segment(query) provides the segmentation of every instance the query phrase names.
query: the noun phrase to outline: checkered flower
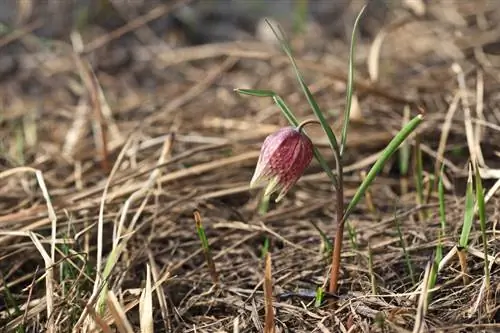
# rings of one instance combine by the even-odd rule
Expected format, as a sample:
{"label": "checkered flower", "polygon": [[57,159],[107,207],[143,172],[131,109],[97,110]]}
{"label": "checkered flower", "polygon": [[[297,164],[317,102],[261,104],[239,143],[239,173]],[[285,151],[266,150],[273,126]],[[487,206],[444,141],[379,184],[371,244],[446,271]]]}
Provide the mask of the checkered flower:
{"label": "checkered flower", "polygon": [[313,145],[310,139],[304,134],[300,128],[290,127],[285,127],[269,135],[265,140],[262,146],[258,162],[254,174],[250,183],[250,187],[253,187],[264,182],[268,182],[265,192],[266,196],[278,191],[280,192],[275,202],[280,201],[303,174],[305,170],[311,162],[313,155]]}

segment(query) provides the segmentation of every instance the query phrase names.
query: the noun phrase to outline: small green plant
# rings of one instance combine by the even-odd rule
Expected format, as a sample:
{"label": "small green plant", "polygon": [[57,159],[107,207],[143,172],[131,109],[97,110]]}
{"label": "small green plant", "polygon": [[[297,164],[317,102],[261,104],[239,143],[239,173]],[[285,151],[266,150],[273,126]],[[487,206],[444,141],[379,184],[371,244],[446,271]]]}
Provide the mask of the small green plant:
{"label": "small green plant", "polygon": [[269,239],[270,238],[266,237],[263,244],[261,248],[261,258],[264,259],[269,251],[270,243]]}
{"label": "small green plant", "polygon": [[474,217],[474,195],[472,177],[472,171],[469,165],[469,174],[466,187],[465,205],[465,209],[463,223],[460,238],[457,246],[458,252],[457,252],[459,259],[461,267],[463,280],[464,284],[468,284],[467,267],[467,262],[466,255],[467,249],[469,242],[470,234],[473,223]]}
{"label": "small green plant", "polygon": [[208,240],[202,222],[201,216],[199,212],[195,210],[194,214],[195,224],[198,235],[202,245],[202,247],[205,257],[211,278],[212,278],[212,281],[216,286],[219,282],[219,278],[211,252]]}
{"label": "small green plant", "polygon": [[317,308],[321,307],[322,304],[324,299],[324,291],[323,287],[318,287],[315,294],[315,301],[314,306]]}
{"label": "small green plant", "polygon": [[[335,208],[336,214],[336,229],[331,263],[329,293],[337,293],[340,269],[340,262],[345,223],[353,211],[385,164],[393,155],[410,134],[414,131],[423,120],[423,115],[418,115],[408,122],[399,133],[395,136],[384,150],[379,158],[370,170],[346,208],[344,208],[343,157],[346,147],[349,124],[352,97],[354,89],[354,55],[356,30],[365,8],[364,6],[355,21],[352,35],[349,59],[346,104],[344,114],[344,120],[339,141],[311,93],[297,65],[290,46],[281,30],[277,30],[268,22],[273,32],[279,41],[284,52],[288,57],[291,63],[299,84],[316,118],[326,135],[335,160],[335,174],[317,149],[312,144],[312,153],[331,180],[336,190]],[[296,176],[296,174],[289,175],[287,169],[278,169],[275,165],[287,165],[284,160],[280,160],[280,155],[293,156],[295,148],[282,143],[291,142],[286,140],[280,141],[275,140],[263,144],[260,157],[256,169],[263,169],[262,173],[268,173],[271,182],[268,188],[289,188],[291,184],[288,176]],[[282,98],[272,91],[266,90],[236,89],[237,93],[260,97],[271,97],[293,127],[300,132],[299,122]],[[303,172],[307,165],[303,164],[293,166]],[[309,154],[306,148],[300,148],[304,153]],[[278,199],[282,198],[285,193],[281,192]],[[281,154],[275,154],[277,150]]]}
{"label": "small green plant", "polygon": [[404,255],[405,261],[405,263],[413,285],[417,284],[416,283],[416,279],[415,276],[412,262],[409,254],[407,250],[406,242],[404,238],[403,233],[401,229],[401,224],[399,219],[396,215],[395,218],[396,228],[400,242],[401,247]]}
{"label": "small green plant", "polygon": [[[443,258],[443,238],[445,237],[446,229],[446,218],[445,201],[443,180],[443,176],[444,164],[439,177],[438,186],[438,193],[439,209],[440,221],[441,227],[438,236],[438,243],[435,250],[434,259],[431,269],[429,279],[428,290],[432,290],[435,286],[437,281],[439,266]],[[427,300],[427,308],[432,298],[432,291],[430,291]]]}
{"label": "small green plant", "polygon": [[[417,197],[416,200],[418,205],[420,206],[424,204],[424,180],[423,169],[422,152],[420,146],[420,138],[417,134],[415,141],[414,154],[414,173],[416,192]],[[424,210],[421,206],[418,213],[420,222],[422,223],[426,220],[426,215]]]}
{"label": "small green plant", "polygon": [[475,173],[476,195],[476,199],[479,218],[481,232],[482,238],[482,242],[484,254],[484,265],[486,284],[487,288],[489,287],[490,283],[489,258],[488,260],[488,247],[486,229],[486,217],[485,200],[483,187],[481,178],[477,164],[474,165]]}

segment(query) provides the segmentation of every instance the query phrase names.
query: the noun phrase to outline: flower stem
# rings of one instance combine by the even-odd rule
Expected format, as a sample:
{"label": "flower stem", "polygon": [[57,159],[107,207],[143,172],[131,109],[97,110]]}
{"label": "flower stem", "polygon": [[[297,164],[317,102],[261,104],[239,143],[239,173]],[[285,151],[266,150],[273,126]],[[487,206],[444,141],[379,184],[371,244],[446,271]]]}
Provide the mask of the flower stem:
{"label": "flower stem", "polygon": [[[331,150],[333,150],[336,166],[337,180],[337,184],[335,184],[337,205],[336,210],[336,216],[337,228],[334,240],[334,248],[332,254],[332,260],[330,276],[329,291],[331,293],[336,294],[338,290],[338,284],[340,269],[341,251],[342,251],[344,228],[345,223],[344,214],[344,204],[343,181],[343,167],[340,152],[338,148]],[[317,119],[309,119],[300,123],[297,127],[298,132],[302,131],[305,126],[314,123],[322,125]]]}
{"label": "flower stem", "polygon": [[314,119],[307,119],[300,123],[299,124],[296,129],[297,131],[301,132],[305,126],[313,123],[321,125],[321,124],[318,120]]}
{"label": "flower stem", "polygon": [[334,154],[336,162],[337,179],[336,194],[337,205],[336,210],[336,216],[337,228],[334,241],[334,248],[332,254],[332,260],[330,276],[329,292],[333,294],[337,294],[340,268],[340,264],[342,247],[345,221],[344,218],[344,204],[343,181],[343,166],[339,150],[334,149]]}

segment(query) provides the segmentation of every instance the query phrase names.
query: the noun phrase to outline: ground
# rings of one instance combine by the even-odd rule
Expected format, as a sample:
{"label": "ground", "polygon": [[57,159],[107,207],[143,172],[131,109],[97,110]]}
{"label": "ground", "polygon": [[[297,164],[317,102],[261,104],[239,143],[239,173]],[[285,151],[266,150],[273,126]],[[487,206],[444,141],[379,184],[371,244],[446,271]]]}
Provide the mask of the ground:
{"label": "ground", "polygon": [[[248,187],[265,137],[288,123],[272,99],[244,96],[233,91],[238,88],[272,90],[282,97],[301,120],[314,117],[288,59],[261,18],[270,17],[282,24],[290,40],[300,70],[337,136],[341,133],[345,103],[350,33],[362,1],[336,6],[310,1],[311,17],[289,2],[246,8],[244,2],[144,1],[131,2],[83,1],[78,6],[30,1],[3,4],[0,67],[0,326],[7,332],[116,332],[263,332],[265,319],[265,252],[270,257],[275,332],[495,332],[500,330],[499,229],[500,112],[498,102],[498,6],[495,2],[427,1],[373,1],[364,15],[356,48],[354,98],[344,164],[345,206],[349,203],[365,176],[395,134],[415,115],[424,114],[424,121],[388,161],[350,217],[344,236],[338,294],[326,294],[324,303],[315,306],[315,291],[327,285],[332,255],[318,228],[332,240],[337,227],[335,190],[316,160],[280,203],[264,200],[262,188]],[[476,162],[486,194],[485,232],[481,231],[479,213],[475,214],[466,249],[456,248],[470,207],[465,198],[471,162]],[[420,288],[440,243],[444,257],[431,295]],[[321,128],[308,125],[307,132],[333,170],[336,163]],[[194,220],[198,215],[209,243],[210,254],[205,253]],[[441,214],[437,181],[442,164],[445,211]],[[485,271],[485,251],[490,268]]]}

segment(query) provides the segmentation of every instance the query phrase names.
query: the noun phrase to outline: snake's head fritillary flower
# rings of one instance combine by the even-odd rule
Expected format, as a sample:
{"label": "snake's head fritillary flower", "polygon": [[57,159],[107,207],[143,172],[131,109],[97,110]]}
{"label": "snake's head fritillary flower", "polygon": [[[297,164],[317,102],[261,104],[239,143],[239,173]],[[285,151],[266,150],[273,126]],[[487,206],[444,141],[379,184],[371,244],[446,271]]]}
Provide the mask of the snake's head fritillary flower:
{"label": "snake's head fritillary flower", "polygon": [[313,145],[310,139],[304,134],[299,126],[298,128],[292,127],[285,127],[269,135],[265,140],[262,146],[258,162],[254,174],[250,183],[251,188],[263,182],[269,182],[264,194],[268,196],[277,191],[280,191],[278,196],[276,202],[280,201],[303,174],[311,161],[313,156]]}

